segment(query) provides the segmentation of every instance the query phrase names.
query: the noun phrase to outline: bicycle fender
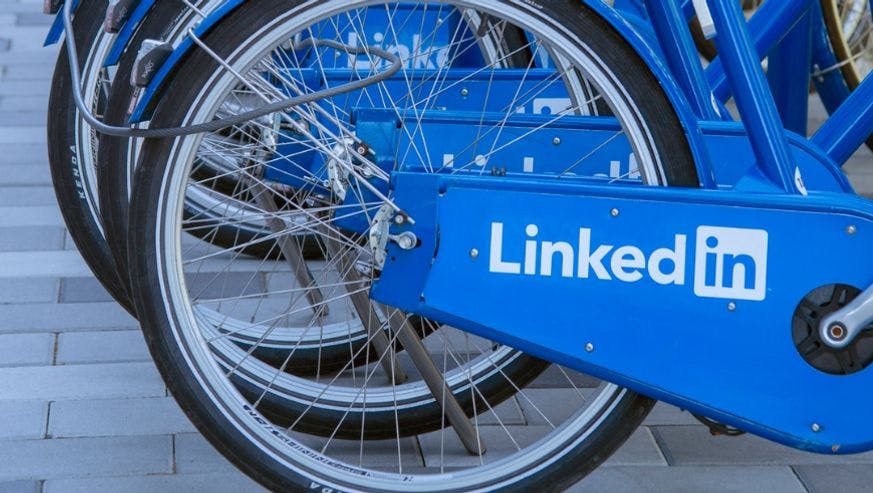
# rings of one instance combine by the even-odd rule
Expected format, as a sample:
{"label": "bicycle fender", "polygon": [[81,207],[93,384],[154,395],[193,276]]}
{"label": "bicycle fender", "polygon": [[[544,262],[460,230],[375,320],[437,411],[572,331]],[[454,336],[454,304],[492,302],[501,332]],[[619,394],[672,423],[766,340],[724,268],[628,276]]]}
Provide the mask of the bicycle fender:
{"label": "bicycle fender", "polygon": [[[44,42],[44,47],[53,45],[59,42],[64,31],[63,16],[63,9],[57,13]],[[80,1],[78,0],[73,0],[73,12],[78,8]]]}
{"label": "bicycle fender", "polygon": [[[186,37],[174,50],[173,52],[156,72],[150,83],[144,90],[136,106],[131,114],[130,123],[138,123],[148,119],[155,97],[160,91],[174,69],[195,44],[190,38]],[[201,37],[247,0],[228,0],[212,12],[198,25],[194,29],[196,36]]]}
{"label": "bicycle fender", "polygon": [[103,66],[106,67],[117,65],[121,56],[125,51],[141,23],[147,16],[156,2],[156,0],[140,0],[132,12],[122,28],[117,34],[112,47],[105,61]]}

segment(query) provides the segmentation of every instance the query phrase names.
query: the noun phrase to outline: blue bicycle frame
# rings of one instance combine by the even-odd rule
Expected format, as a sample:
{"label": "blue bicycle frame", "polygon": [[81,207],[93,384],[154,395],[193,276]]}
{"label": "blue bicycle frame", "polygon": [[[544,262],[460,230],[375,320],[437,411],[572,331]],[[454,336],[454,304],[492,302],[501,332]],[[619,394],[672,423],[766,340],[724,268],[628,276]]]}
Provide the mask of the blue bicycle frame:
{"label": "blue bicycle frame", "polygon": [[[391,234],[414,233],[421,244],[410,251],[389,244],[388,260],[371,294],[377,301],[469,331],[796,448],[823,453],[849,453],[873,450],[873,426],[867,413],[873,401],[864,390],[873,384],[873,370],[868,368],[848,375],[833,375],[816,369],[803,359],[792,338],[792,316],[804,298],[817,289],[839,283],[863,289],[873,284],[873,203],[852,193],[838,167],[873,131],[873,80],[866,80],[811,139],[786,130],[747,24],[735,0],[710,0],[725,80],[743,118],[739,124],[716,121],[710,105],[712,87],[701,83],[704,71],[691,62],[694,51],[677,1],[647,3],[647,14],[662,46],[663,59],[675,81],[663,85],[684,108],[677,111],[689,136],[696,156],[712,156],[697,163],[702,189],[655,188],[590,179],[546,180],[516,172],[494,176],[428,173],[414,166],[398,170],[392,177],[396,204],[416,222],[392,226]],[[811,0],[786,0],[781,18],[770,20],[774,40],[812,40]],[[803,45],[799,54],[776,61],[792,74],[808,66],[811,50]],[[576,139],[592,130],[579,120]],[[541,147],[532,142],[529,154],[539,161]],[[736,153],[739,141],[747,143],[748,155]],[[777,95],[782,102],[800,96],[795,92]]]}
{"label": "blue bicycle frame", "polygon": [[[802,299],[818,287],[839,283],[864,288],[873,284],[873,258],[867,254],[873,239],[873,204],[853,194],[839,167],[873,130],[873,83],[865,80],[810,141],[784,127],[800,130],[799,111],[779,114],[801,96],[795,87],[781,92],[780,74],[803,74],[807,83],[811,61],[819,50],[813,0],[769,1],[752,25],[762,27],[753,38],[736,0],[710,0],[721,59],[704,71],[685,25],[689,14],[677,0],[644,3],[649,34],[597,0],[585,2],[629,41],[660,80],[681,121],[696,160],[701,189],[657,189],[626,183],[608,185],[583,177],[555,182],[528,175],[527,162],[496,176],[424,173],[433,166],[408,166],[393,174],[394,199],[416,222],[392,225],[393,233],[413,232],[421,243],[410,251],[389,244],[389,260],[371,294],[378,301],[472,332],[792,446],[828,454],[873,450],[873,428],[865,414],[872,402],[862,390],[873,384],[870,369],[845,376],[825,374],[802,360],[791,338],[791,315]],[[562,240],[574,254],[569,269],[525,269],[525,243]],[[712,103],[714,94],[722,99],[732,94],[743,118],[740,123],[726,122],[723,110]],[[230,0],[199,26],[200,35],[243,0]],[[358,130],[385,124],[378,111],[358,114]],[[139,103],[137,116],[142,117],[164,79],[157,78]],[[577,139],[599,130],[581,118],[571,121]],[[761,55],[771,53],[779,70],[768,79],[761,70]],[[444,115],[423,124],[462,127],[458,115]],[[184,42],[159,74],[167,75],[189,47]],[[544,147],[531,144],[533,162],[556,161],[540,154]],[[537,122],[532,117],[511,122],[520,128]],[[799,43],[803,48],[795,53],[786,49]],[[471,297],[470,292],[492,295]]]}

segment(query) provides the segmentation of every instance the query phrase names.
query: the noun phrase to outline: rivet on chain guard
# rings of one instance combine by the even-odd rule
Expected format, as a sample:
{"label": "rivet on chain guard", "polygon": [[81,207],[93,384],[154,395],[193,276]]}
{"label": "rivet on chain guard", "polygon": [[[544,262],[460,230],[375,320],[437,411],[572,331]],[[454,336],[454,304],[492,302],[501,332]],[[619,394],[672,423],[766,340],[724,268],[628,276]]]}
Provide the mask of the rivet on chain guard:
{"label": "rivet on chain guard", "polygon": [[[421,246],[407,252],[389,243],[386,265],[371,294],[375,300],[518,348],[526,352],[624,386],[747,431],[802,449],[832,454],[873,450],[873,424],[868,415],[873,399],[861,389],[873,386],[873,371],[866,370],[846,376],[829,375],[811,366],[800,356],[792,339],[792,315],[801,299],[817,287],[837,283],[864,288],[872,283],[873,259],[868,252],[873,240],[873,207],[863,199],[846,193],[812,192],[809,197],[705,190],[653,188],[580,179],[571,183],[508,177],[476,177],[404,172],[394,174],[396,203],[416,219],[415,225],[394,226],[391,232],[413,231]],[[850,225],[857,233],[845,234]]]}

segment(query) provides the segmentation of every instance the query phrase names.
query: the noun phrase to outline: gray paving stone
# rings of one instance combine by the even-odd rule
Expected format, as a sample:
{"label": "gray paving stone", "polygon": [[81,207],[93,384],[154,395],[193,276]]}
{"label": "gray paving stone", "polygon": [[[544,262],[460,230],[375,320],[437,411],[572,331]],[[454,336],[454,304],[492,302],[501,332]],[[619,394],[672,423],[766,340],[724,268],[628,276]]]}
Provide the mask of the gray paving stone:
{"label": "gray paving stone", "polygon": [[0,397],[5,400],[37,399],[42,400],[87,399],[125,397],[161,397],[165,395],[165,386],[152,363],[124,363],[120,364],[106,364],[30,367],[0,368]]}
{"label": "gray paving stone", "polygon": [[141,330],[137,328],[132,330],[81,332],[67,332],[59,334],[57,360],[57,364],[105,363],[139,361],[151,361]]}
{"label": "gray paving stone", "polygon": [[0,96],[8,96],[12,97],[23,96],[37,96],[46,95],[50,92],[51,88],[50,80],[46,79],[32,81],[5,81],[0,86]]}
{"label": "gray paving stone", "polygon": [[697,425],[700,423],[689,413],[681,410],[671,405],[659,402],[654,407],[646,419],[643,424],[647,426],[668,425]]}
{"label": "gray paving stone", "polygon": [[51,181],[50,172],[47,166],[18,165],[0,164],[0,187],[13,186],[51,185]]}
{"label": "gray paving stone", "polygon": [[249,478],[238,472],[208,474],[181,474],[83,479],[62,479],[45,481],[42,493],[115,493],[120,492],[135,493],[172,492],[203,493],[257,493],[266,491]]}
{"label": "gray paving stone", "polygon": [[750,435],[745,435],[738,437],[713,437],[705,426],[659,426],[651,428],[669,464],[674,465],[790,465],[873,463],[873,452],[855,455],[834,456],[814,454],[796,450]]}
{"label": "gray paving stone", "polygon": [[[42,110],[46,111],[46,98],[43,96],[28,96],[2,95],[0,98],[0,111],[7,112],[25,111],[30,112]],[[11,58],[7,55],[0,53],[0,64],[2,64],[4,59]]]}
{"label": "gray paving stone", "polygon": [[[21,401],[0,401],[0,440],[17,439],[34,439],[43,438],[45,434],[48,411],[48,403],[34,400]],[[0,442],[0,448],[4,447]]]}
{"label": "gray paving stone", "polygon": [[0,113],[0,129],[17,125],[38,126],[44,127],[47,122],[47,116],[46,112],[28,111],[30,112]]}
{"label": "gray paving stone", "polygon": [[0,227],[0,252],[23,251],[43,251],[58,250],[63,248],[64,234],[64,228],[61,226],[22,226],[18,227]]}
{"label": "gray paving stone", "polygon": [[137,322],[122,308],[116,303],[84,303],[82,304],[30,304],[0,305],[0,332],[60,332],[102,329],[106,328],[110,329],[125,328],[136,326]]}
{"label": "gray paving stone", "polygon": [[55,438],[64,437],[156,435],[166,435],[180,433],[194,433],[196,430],[172,398],[161,398],[81,400],[53,402],[51,406],[49,424],[49,435]]}
{"label": "gray paving stone", "polygon": [[37,365],[50,365],[53,359],[55,344],[55,334],[7,334],[0,336],[0,367],[28,366]]}
{"label": "gray paving stone", "polygon": [[[477,418],[477,422],[479,426],[497,425],[509,426],[526,425],[526,420],[522,411],[515,397],[508,399],[492,409],[478,410],[480,413]],[[440,359],[434,358],[438,361]]]}
{"label": "gray paving stone", "polygon": [[0,189],[0,206],[30,206],[53,205],[57,206],[57,203],[54,192],[51,186],[24,186],[20,187],[10,186],[5,186]]}
{"label": "gray paving stone", "polygon": [[0,449],[0,477],[14,477],[24,479],[45,479],[67,477],[77,478],[93,476],[151,474],[164,474],[172,472],[172,441],[170,436],[142,436],[138,437],[83,438],[39,440],[5,441]]}
{"label": "gray paving stone", "polygon": [[[0,53],[0,65],[14,66],[20,64],[53,64],[57,58],[57,51],[50,49],[37,49],[19,50],[17,47],[9,52]],[[46,97],[41,98],[33,97],[34,101],[40,102],[44,104]]]}
{"label": "gray paving stone", "polygon": [[95,278],[90,277],[62,278],[60,286],[60,296],[59,301],[62,303],[83,303],[113,301],[112,297]]}
{"label": "gray paving stone", "polygon": [[862,465],[818,465],[798,466],[793,469],[809,493],[826,493],[839,492],[843,493],[866,492],[873,490],[873,465],[864,464]]}
{"label": "gray paving stone", "polygon": [[0,304],[19,303],[46,303],[55,301],[57,299],[58,285],[58,280],[49,278],[30,279],[24,278],[0,278]]}
{"label": "gray paving stone", "polygon": [[48,205],[44,206],[14,206],[0,207],[0,223],[7,227],[49,226],[63,226],[64,224],[61,214],[56,205]]}
{"label": "gray paving stone", "polygon": [[856,192],[862,195],[869,197],[873,196],[873,175],[865,173],[854,173],[849,175],[849,179]]}
{"label": "gray paving stone", "polygon": [[40,252],[0,252],[0,264],[3,268],[0,272],[0,277],[34,278],[39,277],[76,277],[92,275],[90,269],[77,251],[44,251]]}
{"label": "gray paving stone", "polygon": [[200,434],[176,434],[174,445],[176,471],[180,474],[196,474],[234,471],[235,467],[210,445]]}
{"label": "gray paving stone", "polygon": [[525,388],[516,397],[528,424],[543,426],[550,424],[557,425],[576,413],[582,407],[588,404],[594,392],[589,389],[576,390],[555,388],[550,389],[536,388]]}
{"label": "gray paving stone", "polygon": [[552,365],[547,369],[536,379],[528,385],[528,388],[569,388],[573,386],[589,388],[597,387],[601,381],[589,376],[576,372],[569,371],[555,365]]}
{"label": "gray paving stone", "polygon": [[23,26],[50,26],[53,21],[53,17],[40,13],[22,13],[17,16],[17,24]]}
{"label": "gray paving stone", "polygon": [[802,493],[806,491],[788,467],[616,467],[602,467],[580,482],[567,490],[568,493],[707,493],[741,493],[756,492],[779,493]]}
{"label": "gray paving stone", "polygon": [[650,431],[647,427],[639,427],[628,439],[606,462],[605,465],[626,466],[666,466],[667,463],[663,456]]}
{"label": "gray paving stone", "polygon": [[42,491],[40,481],[26,481],[22,481],[0,482],[0,493],[39,493]]}
{"label": "gray paving stone", "polygon": [[[21,125],[4,128],[0,135],[0,151],[3,151],[5,158],[10,156],[15,157],[28,157],[33,154],[42,155],[47,155],[46,144],[46,128],[38,126],[25,126]],[[7,81],[0,85],[0,96],[12,86],[27,86],[32,88],[36,86],[40,86],[43,84],[33,81],[17,81],[13,82]]]}
{"label": "gray paving stone", "polygon": [[51,80],[53,71],[53,66],[44,64],[17,64],[11,68],[9,67],[4,67],[2,78],[4,80]]}

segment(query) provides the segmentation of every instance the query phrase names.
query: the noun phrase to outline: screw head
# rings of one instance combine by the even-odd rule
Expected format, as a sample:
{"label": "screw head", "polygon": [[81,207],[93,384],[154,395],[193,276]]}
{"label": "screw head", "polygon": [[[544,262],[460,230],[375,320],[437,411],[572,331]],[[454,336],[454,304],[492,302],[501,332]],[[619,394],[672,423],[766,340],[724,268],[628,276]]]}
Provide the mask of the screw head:
{"label": "screw head", "polygon": [[732,302],[729,302],[727,306],[728,310],[732,312],[735,311],[736,311],[737,307],[736,303]]}
{"label": "screw head", "polygon": [[460,93],[462,97],[468,97],[469,95],[469,91],[467,88],[463,88]]}
{"label": "screw head", "polygon": [[591,343],[587,343],[585,347],[586,352],[590,353],[594,351],[595,349],[594,345]]}
{"label": "screw head", "polygon": [[555,137],[552,142],[553,144],[553,145],[557,146],[561,144],[562,142],[563,141],[559,138],[561,137]]}
{"label": "screw head", "polygon": [[811,426],[811,430],[816,433],[820,432],[822,427],[821,426],[821,425],[817,423],[813,423]]}
{"label": "screw head", "polygon": [[613,208],[610,213],[612,217],[617,217],[621,214],[620,213],[619,209],[615,208]]}
{"label": "screw head", "polygon": [[857,232],[857,228],[855,225],[851,225],[846,228],[846,230],[847,234],[851,235],[855,235]]}
{"label": "screw head", "polygon": [[472,248],[470,252],[470,257],[473,259],[477,259],[479,256],[479,250],[475,248]]}
{"label": "screw head", "polygon": [[403,214],[399,214],[395,216],[394,221],[396,224],[401,225],[405,223],[406,222],[406,218]]}

